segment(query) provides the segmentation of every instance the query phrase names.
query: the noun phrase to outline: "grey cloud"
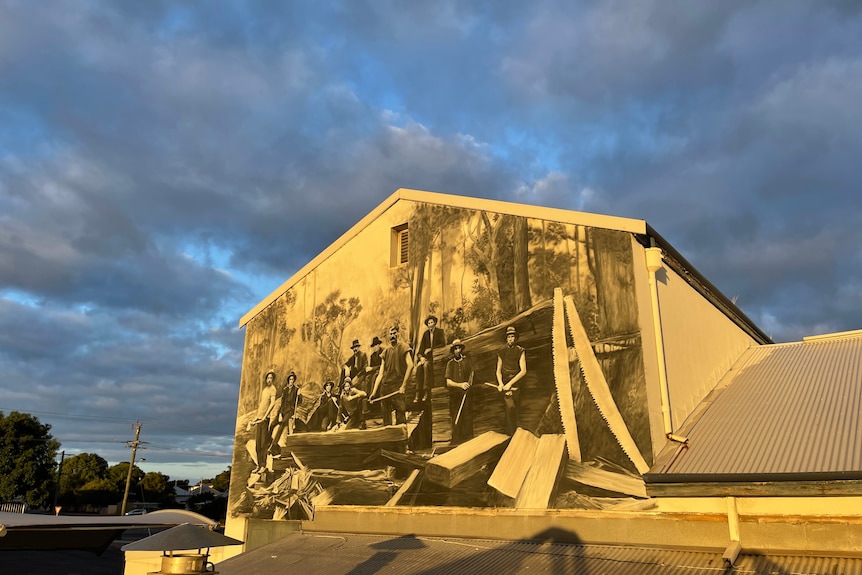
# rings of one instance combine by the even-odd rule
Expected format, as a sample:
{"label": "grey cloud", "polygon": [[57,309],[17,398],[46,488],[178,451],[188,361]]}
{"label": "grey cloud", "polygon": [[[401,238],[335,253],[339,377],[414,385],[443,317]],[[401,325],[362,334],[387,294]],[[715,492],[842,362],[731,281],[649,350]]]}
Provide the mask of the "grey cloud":
{"label": "grey cloud", "polygon": [[[194,4],[155,2],[40,5],[5,1],[0,26],[0,215],[0,385],[13,405],[112,419],[82,421],[45,417],[66,438],[131,438],[130,420],[142,418],[153,442],[192,450],[205,445],[230,446],[243,333],[235,327],[238,318],[400,186],[644,218],[777,339],[859,326],[860,202],[858,104],[861,95],[858,3],[508,2],[389,3],[213,2]],[[164,420],[189,422],[174,430]],[[129,456],[118,443],[117,460]]]}

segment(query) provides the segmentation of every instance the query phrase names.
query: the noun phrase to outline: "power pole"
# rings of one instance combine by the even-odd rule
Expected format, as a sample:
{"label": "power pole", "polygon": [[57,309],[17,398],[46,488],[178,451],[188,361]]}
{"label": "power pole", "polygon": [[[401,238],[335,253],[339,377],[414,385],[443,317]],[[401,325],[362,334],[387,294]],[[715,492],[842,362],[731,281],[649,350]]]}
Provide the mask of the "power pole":
{"label": "power pole", "polygon": [[127,442],[127,447],[131,447],[132,451],[130,460],[130,464],[127,476],[120,514],[121,515],[125,515],[131,481],[132,473],[134,466],[137,449],[140,443],[139,439],[142,423],[138,421],[135,425],[135,439],[131,442]]}

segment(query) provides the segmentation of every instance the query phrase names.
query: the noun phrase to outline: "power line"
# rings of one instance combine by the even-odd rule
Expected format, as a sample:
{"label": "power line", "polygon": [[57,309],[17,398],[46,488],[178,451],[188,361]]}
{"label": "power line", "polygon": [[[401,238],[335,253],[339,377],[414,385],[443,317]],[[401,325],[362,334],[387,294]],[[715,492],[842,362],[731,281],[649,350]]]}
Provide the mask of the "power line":
{"label": "power line", "polygon": [[232,453],[213,452],[167,448],[162,448],[157,447],[149,449],[149,451],[183,455],[192,455],[204,457],[210,457],[227,458],[232,457]]}
{"label": "power line", "polygon": [[[114,422],[126,424],[130,422],[130,418],[124,418],[78,414],[70,414],[37,410],[30,410],[11,408],[0,406],[0,412],[7,412],[16,411],[22,413],[28,413],[32,415],[41,415],[54,417],[62,419],[91,421]],[[193,428],[178,426],[170,423],[157,420],[151,420],[147,419],[148,428],[172,430],[190,433],[197,435],[214,435],[227,437],[231,436],[227,434],[213,434],[201,433],[201,428]]]}

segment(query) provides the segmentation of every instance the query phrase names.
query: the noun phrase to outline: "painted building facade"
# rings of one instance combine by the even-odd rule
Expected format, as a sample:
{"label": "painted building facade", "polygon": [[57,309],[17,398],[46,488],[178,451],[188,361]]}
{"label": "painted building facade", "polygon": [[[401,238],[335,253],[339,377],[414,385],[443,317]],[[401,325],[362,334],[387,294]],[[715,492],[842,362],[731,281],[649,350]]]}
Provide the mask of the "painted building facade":
{"label": "painted building facade", "polygon": [[[862,546],[862,467],[859,459],[862,401],[857,374],[862,354],[862,331],[818,336],[810,341],[776,345],[645,221],[400,189],[240,319],[246,335],[226,533],[254,549],[294,531],[440,536],[535,541],[550,532],[576,543],[716,549],[727,564],[746,551],[814,554],[857,553]],[[376,351],[388,349],[396,375],[381,376]],[[394,326],[398,345],[389,341]]]}

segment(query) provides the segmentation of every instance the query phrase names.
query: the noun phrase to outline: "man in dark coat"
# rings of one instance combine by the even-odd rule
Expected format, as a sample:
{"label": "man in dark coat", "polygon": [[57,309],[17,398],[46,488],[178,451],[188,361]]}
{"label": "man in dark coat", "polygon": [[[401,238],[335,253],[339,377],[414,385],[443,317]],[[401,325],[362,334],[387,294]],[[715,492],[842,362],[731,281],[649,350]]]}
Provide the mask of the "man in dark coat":
{"label": "man in dark coat", "polygon": [[457,339],[452,342],[451,350],[454,357],[447,363],[445,376],[447,387],[449,391],[449,410],[452,427],[451,436],[451,445],[458,445],[473,438],[473,400],[471,390],[474,373],[474,369],[470,359],[463,355],[464,345]]}
{"label": "man in dark coat", "polygon": [[351,346],[352,354],[350,358],[345,362],[342,377],[342,383],[347,376],[351,379],[353,386],[365,391],[365,380],[366,368],[368,364],[368,357],[366,353],[361,350],[361,345],[358,339],[354,339]]}
{"label": "man in dark coat", "polygon": [[430,398],[431,390],[435,384],[434,361],[434,350],[446,347],[446,337],[443,329],[438,327],[438,317],[429,314],[425,320],[426,330],[422,335],[418,349],[417,362],[417,385],[414,403],[423,402]]}
{"label": "man in dark coat", "polygon": [[281,454],[281,449],[279,445],[280,440],[286,430],[289,434],[293,432],[293,420],[296,407],[298,387],[296,385],[297,376],[292,370],[288,375],[286,379],[285,385],[282,391],[279,406],[278,422],[273,438],[270,453],[275,456]]}

